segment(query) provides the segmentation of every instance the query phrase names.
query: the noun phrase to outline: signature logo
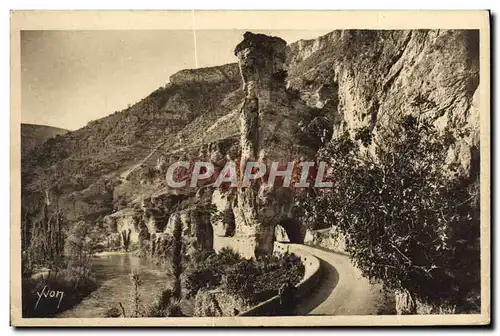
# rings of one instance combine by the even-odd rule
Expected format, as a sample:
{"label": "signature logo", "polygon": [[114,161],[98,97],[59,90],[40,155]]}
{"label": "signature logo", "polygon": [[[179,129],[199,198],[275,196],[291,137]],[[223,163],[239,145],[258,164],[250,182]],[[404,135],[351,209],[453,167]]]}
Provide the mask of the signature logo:
{"label": "signature logo", "polygon": [[59,299],[58,305],[57,308],[59,308],[61,302],[64,296],[64,292],[51,290],[45,286],[44,286],[41,292],[37,291],[38,299],[34,309],[36,309],[42,297],[52,299]]}

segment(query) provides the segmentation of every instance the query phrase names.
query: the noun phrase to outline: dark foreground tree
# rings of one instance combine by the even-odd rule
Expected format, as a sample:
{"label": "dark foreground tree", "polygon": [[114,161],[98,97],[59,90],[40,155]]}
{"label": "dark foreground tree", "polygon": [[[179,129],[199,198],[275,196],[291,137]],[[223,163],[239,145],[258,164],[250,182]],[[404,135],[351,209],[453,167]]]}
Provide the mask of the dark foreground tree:
{"label": "dark foreground tree", "polygon": [[401,119],[392,129],[378,130],[375,137],[369,129],[361,130],[353,141],[347,134],[332,142],[319,154],[321,161],[327,161],[332,170],[333,188],[312,194],[302,195],[301,204],[305,220],[323,227],[336,226],[346,237],[346,247],[354,262],[369,279],[382,280],[386,289],[393,291],[404,291],[416,299],[437,306],[454,307],[457,312],[467,312],[478,311],[480,305],[479,184],[477,175],[464,177],[458,166],[447,163],[446,154],[449,147],[455,140],[451,134],[437,132],[430,122],[409,116]]}
{"label": "dark foreground tree", "polygon": [[180,278],[182,271],[182,223],[179,216],[177,216],[174,225],[173,235],[172,258],[172,272],[174,276],[173,297],[180,301],[181,298],[181,282]]}

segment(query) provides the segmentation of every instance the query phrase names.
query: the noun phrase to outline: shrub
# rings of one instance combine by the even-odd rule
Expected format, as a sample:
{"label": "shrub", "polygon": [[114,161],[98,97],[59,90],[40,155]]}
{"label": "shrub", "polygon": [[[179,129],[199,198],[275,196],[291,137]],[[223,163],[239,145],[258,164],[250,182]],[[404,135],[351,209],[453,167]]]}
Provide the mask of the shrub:
{"label": "shrub", "polygon": [[161,292],[157,299],[155,303],[150,306],[145,316],[152,317],[180,317],[185,316],[182,310],[180,305],[180,301],[174,297],[174,292],[170,289],[166,289]]}
{"label": "shrub", "polygon": [[126,230],[124,230],[121,232],[122,238],[123,247],[125,251],[128,251],[130,247],[130,243],[131,229],[128,229],[128,231]]}
{"label": "shrub", "polygon": [[247,260],[245,259],[228,268],[223,278],[223,283],[228,293],[229,293],[242,298],[246,301],[250,302],[254,302],[255,289],[258,270],[256,263],[252,260]]}
{"label": "shrub", "polygon": [[209,289],[222,288],[231,294],[243,299],[250,304],[267,299],[276,294],[281,285],[289,280],[296,285],[302,278],[304,274],[304,266],[299,257],[293,254],[287,254],[280,256],[265,254],[255,259],[243,259],[241,255],[229,248],[223,248],[218,254],[213,251],[198,250],[193,254],[188,268],[184,275],[184,281],[187,297],[194,297],[200,289]]}
{"label": "shrub", "polygon": [[226,271],[227,268],[243,260],[243,258],[236,252],[228,248],[223,248],[218,254],[211,250],[207,250],[199,249],[194,252],[191,258],[189,267],[186,271],[184,277],[184,285],[187,291],[186,296],[189,297],[193,297],[197,294],[198,290],[204,288],[213,289],[220,285],[222,280],[222,276]]}

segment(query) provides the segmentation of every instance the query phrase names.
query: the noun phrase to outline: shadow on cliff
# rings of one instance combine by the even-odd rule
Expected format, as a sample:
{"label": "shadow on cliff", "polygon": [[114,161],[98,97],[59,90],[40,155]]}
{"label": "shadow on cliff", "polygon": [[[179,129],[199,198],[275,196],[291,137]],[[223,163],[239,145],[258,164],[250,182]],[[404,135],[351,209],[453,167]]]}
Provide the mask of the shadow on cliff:
{"label": "shadow on cliff", "polygon": [[293,315],[308,315],[312,310],[318,306],[328,298],[336,287],[339,281],[339,274],[337,270],[330,264],[322,259],[317,257],[320,261],[321,267],[321,278],[316,289],[310,294],[309,298],[305,299],[304,301],[299,303],[295,310]]}

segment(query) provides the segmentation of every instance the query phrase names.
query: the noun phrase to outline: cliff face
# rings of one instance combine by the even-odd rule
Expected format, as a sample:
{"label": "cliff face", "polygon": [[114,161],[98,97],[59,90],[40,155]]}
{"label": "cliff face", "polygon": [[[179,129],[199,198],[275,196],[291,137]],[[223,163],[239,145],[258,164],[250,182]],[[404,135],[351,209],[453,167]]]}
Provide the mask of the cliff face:
{"label": "cliff face", "polygon": [[[333,32],[314,40],[299,41],[285,48],[284,42],[278,38],[246,33],[243,40],[236,48],[245,94],[240,112],[241,138],[241,170],[247,161],[288,161],[297,153],[303,157],[313,157],[305,146],[301,146],[299,125],[311,120],[311,116],[320,111],[322,116],[327,116],[332,130],[327,130],[328,135],[335,138],[347,131],[353,136],[359,130],[365,128],[371,130],[387,128],[402,115],[412,115],[432,119],[439,130],[453,134],[459,140],[449,148],[448,160],[459,164],[463,175],[477,174],[479,154],[479,122],[478,105],[479,63],[478,55],[479,37],[476,31],[425,30],[419,31],[346,31]],[[290,210],[285,204],[291,200],[288,191],[263,185],[239,189],[236,210],[236,237],[248,237],[256,252],[269,250],[275,235],[275,226],[283,222]],[[294,92],[300,99],[290,96]],[[281,201],[276,203],[276,194]]]}
{"label": "cliff face", "polygon": [[[296,42],[289,47],[288,58],[290,73],[288,85],[299,90],[310,104],[321,104],[327,101],[338,102],[338,115],[334,124],[334,137],[345,130],[353,131],[363,127],[387,127],[401,114],[419,115],[434,120],[439,129],[451,131],[459,140],[450,150],[449,159],[460,164],[467,175],[477,164],[479,145],[479,116],[478,105],[479,63],[479,35],[477,31],[437,30],[387,31],[355,31],[348,30],[332,32],[315,40]],[[326,86],[332,88],[328,96],[321,98],[321,91]]]}
{"label": "cliff face", "polygon": [[[478,182],[479,164],[479,31],[435,30],[416,31],[336,31],[312,41],[300,41],[290,46],[287,58],[290,67],[288,85],[302,93],[301,97],[310,105],[337,103],[336,114],[333,125],[333,138],[347,131],[352,135],[364,127],[374,131],[390,127],[393,122],[403,115],[411,115],[432,120],[437,129],[451,134],[456,140],[448,149],[447,161],[460,166],[460,174]],[[450,313],[415,299],[409,293],[401,292],[396,294],[396,309],[399,314]],[[336,238],[318,231],[310,234],[307,241],[342,252],[345,237]],[[326,86],[333,89],[330,94],[322,97],[321,92]]]}
{"label": "cliff face", "polygon": [[217,290],[208,290],[202,289],[198,291],[195,299],[194,316],[203,317],[212,316],[210,317],[223,316],[234,316],[250,308],[248,304],[246,304],[240,299],[223,291]]}

